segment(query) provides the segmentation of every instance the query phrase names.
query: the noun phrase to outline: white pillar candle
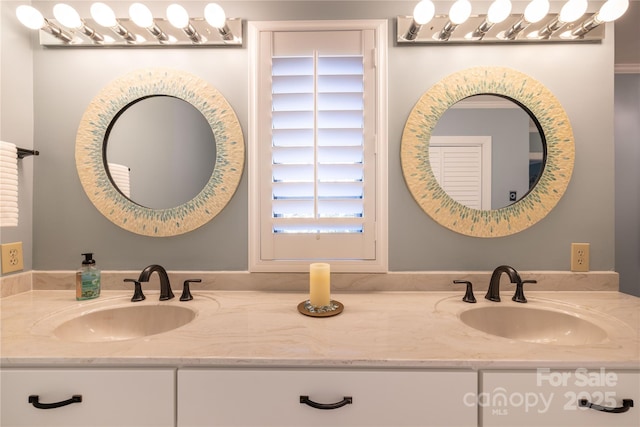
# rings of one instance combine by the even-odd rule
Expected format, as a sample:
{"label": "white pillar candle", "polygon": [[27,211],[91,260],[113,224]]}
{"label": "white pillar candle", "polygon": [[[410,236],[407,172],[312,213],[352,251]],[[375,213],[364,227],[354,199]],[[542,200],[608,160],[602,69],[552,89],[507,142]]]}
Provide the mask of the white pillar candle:
{"label": "white pillar candle", "polygon": [[330,303],[330,265],[327,263],[312,263],[310,266],[310,302],[312,306],[317,307],[328,306]]}

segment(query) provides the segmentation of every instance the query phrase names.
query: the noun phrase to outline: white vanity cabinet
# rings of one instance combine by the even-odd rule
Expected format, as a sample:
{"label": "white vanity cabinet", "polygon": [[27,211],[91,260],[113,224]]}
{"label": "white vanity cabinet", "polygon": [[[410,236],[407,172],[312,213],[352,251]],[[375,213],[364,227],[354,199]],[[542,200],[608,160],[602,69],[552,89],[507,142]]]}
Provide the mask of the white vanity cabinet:
{"label": "white vanity cabinet", "polygon": [[[481,426],[485,427],[504,426],[513,427],[570,426],[636,427],[640,426],[640,371],[611,370],[603,368],[590,370],[579,368],[562,370],[548,369],[505,371],[480,371],[479,378],[481,391],[476,399],[480,409]],[[583,407],[578,403],[583,399],[597,407],[591,408]],[[630,404],[629,400],[633,400],[634,407],[623,409]],[[618,412],[606,412],[614,407]]]}
{"label": "white vanity cabinet", "polygon": [[[477,426],[477,406],[464,404],[464,395],[477,392],[477,372],[472,371],[331,369],[275,369],[179,369],[178,374],[178,427],[213,426],[279,426],[395,426]],[[306,400],[327,406],[323,410],[302,402]]]}
{"label": "white vanity cabinet", "polygon": [[[159,427],[175,425],[175,369],[4,369],[0,371],[1,405],[0,426],[5,427],[27,426],[31,427],[78,426],[86,427],[101,426],[118,427],[122,426],[141,427],[148,426]],[[70,403],[63,406],[51,408],[46,407],[62,403]],[[35,406],[45,405],[40,409]]]}

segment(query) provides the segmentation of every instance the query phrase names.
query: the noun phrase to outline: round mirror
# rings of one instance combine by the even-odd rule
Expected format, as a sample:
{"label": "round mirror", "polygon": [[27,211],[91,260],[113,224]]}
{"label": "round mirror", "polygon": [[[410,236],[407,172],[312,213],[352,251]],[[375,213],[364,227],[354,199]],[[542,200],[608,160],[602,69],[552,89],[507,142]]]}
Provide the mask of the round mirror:
{"label": "round mirror", "polygon": [[[185,72],[167,69],[147,69],[136,71],[117,79],[105,87],[90,103],[81,120],[76,139],[76,165],[81,182],[86,194],[97,209],[114,224],[134,233],[150,236],[173,236],[191,231],[207,223],[223,209],[236,191],[244,168],[244,140],[239,122],[232,108],[221,94],[204,80]],[[156,203],[145,199],[146,195],[131,195],[135,202],[124,194],[136,192],[136,182],[132,179],[138,168],[127,165],[131,160],[126,158],[118,159],[106,151],[113,133],[122,133],[114,130],[121,118],[132,106],[143,105],[154,96],[162,99],[173,98],[192,107],[203,117],[212,136],[207,137],[209,148],[208,154],[202,154],[209,172],[205,183],[191,187],[183,198],[190,198],[182,203],[179,199],[171,201],[162,200],[162,208],[151,207]],[[185,139],[189,138],[193,129],[187,129],[183,123],[173,134],[174,151],[156,145],[136,157],[155,170],[164,168],[153,162],[159,155],[172,159],[187,151],[192,151]],[[161,120],[155,117],[151,123],[146,119],[135,127],[135,119],[130,130],[129,141],[123,150],[132,153],[137,142],[141,136],[157,126]],[[189,161],[177,170],[182,175],[191,175],[192,169],[199,166]],[[147,191],[162,197],[167,188],[156,189]]]}
{"label": "round mirror", "polygon": [[[554,95],[538,81],[516,70],[498,67],[477,67],[458,72],[444,78],[425,93],[411,111],[403,132],[401,146],[401,159],[404,178],[412,195],[421,208],[438,223],[461,234],[477,237],[499,237],[514,234],[530,227],[546,216],[558,202],[566,190],[573,170],[575,151],[572,129],[566,113]],[[436,178],[433,167],[437,162],[431,162],[432,151],[429,146],[438,139],[434,132],[441,119],[459,101],[473,96],[491,94],[510,99],[528,112],[542,136],[543,156],[538,166],[542,171],[520,199],[516,187],[515,201],[498,208],[470,207],[456,200],[445,191]],[[499,168],[507,168],[509,160],[497,161]],[[511,197],[512,184],[507,184],[507,195]],[[500,126],[505,127],[510,124],[502,120]],[[497,190],[502,194],[506,190]]]}
{"label": "round mirror", "polygon": [[437,182],[452,199],[470,208],[484,210],[499,209],[510,205],[523,198],[536,184],[541,174],[544,163],[545,139],[534,116],[510,98],[493,95],[474,95],[456,102],[441,116],[432,132],[429,145],[429,156],[431,168]]}
{"label": "round mirror", "polygon": [[[123,109],[110,125],[106,142],[106,159],[109,175],[113,183],[121,192],[135,203],[149,208],[160,209],[177,207],[194,198],[206,185],[213,172],[215,161],[215,138],[207,120],[197,109],[184,100],[169,96],[152,96],[136,101]],[[126,176],[122,173],[126,167]]]}

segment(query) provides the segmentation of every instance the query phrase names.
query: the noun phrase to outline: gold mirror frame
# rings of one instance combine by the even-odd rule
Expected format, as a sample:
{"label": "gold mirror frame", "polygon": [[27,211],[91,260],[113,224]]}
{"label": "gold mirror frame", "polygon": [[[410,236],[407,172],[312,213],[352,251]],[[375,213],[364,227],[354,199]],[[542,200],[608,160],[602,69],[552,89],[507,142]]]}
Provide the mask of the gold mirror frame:
{"label": "gold mirror frame", "polygon": [[[174,236],[189,232],[205,224],[217,215],[229,202],[236,190],[243,172],[245,157],[244,140],[240,124],[231,106],[220,92],[205,81],[189,73],[170,69],[155,68],[135,71],[119,78],[104,87],[88,106],[82,118],[77,132],[75,154],[77,171],[85,192],[96,208],[113,223],[124,229],[140,235],[160,237]],[[164,95],[179,98],[191,104],[202,113],[209,123],[215,139],[216,157],[213,172],[205,187],[191,200],[179,206],[165,209],[152,209],[137,204],[122,194],[114,185],[105,167],[104,145],[112,122],[128,105],[146,97]]]}
{"label": "gold mirror frame", "polygon": [[[401,141],[401,161],[404,178],[413,197],[421,208],[438,223],[451,230],[467,236],[480,237],[499,237],[511,235],[527,229],[545,217],[556,205],[566,190],[573,171],[575,154],[574,139],[570,122],[566,113],[556,98],[543,84],[529,76],[513,69],[498,67],[476,67],[450,74],[424,93],[412,110],[406,122]],[[494,94],[509,98],[520,104],[532,114],[539,124],[546,141],[546,157],[543,171],[536,184],[522,199],[506,207],[492,210],[480,210],[469,208],[455,201],[440,187],[433,174],[429,160],[429,143],[432,132],[441,116],[453,105],[464,98],[480,94]]]}

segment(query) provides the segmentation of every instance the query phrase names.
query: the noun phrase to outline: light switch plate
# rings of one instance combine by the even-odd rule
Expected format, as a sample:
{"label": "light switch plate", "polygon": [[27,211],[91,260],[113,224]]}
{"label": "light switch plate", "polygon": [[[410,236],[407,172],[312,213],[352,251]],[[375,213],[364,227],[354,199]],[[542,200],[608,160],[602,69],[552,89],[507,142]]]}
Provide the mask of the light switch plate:
{"label": "light switch plate", "polygon": [[17,242],[13,243],[1,244],[1,257],[2,273],[8,273],[23,270],[23,253],[22,242]]}

